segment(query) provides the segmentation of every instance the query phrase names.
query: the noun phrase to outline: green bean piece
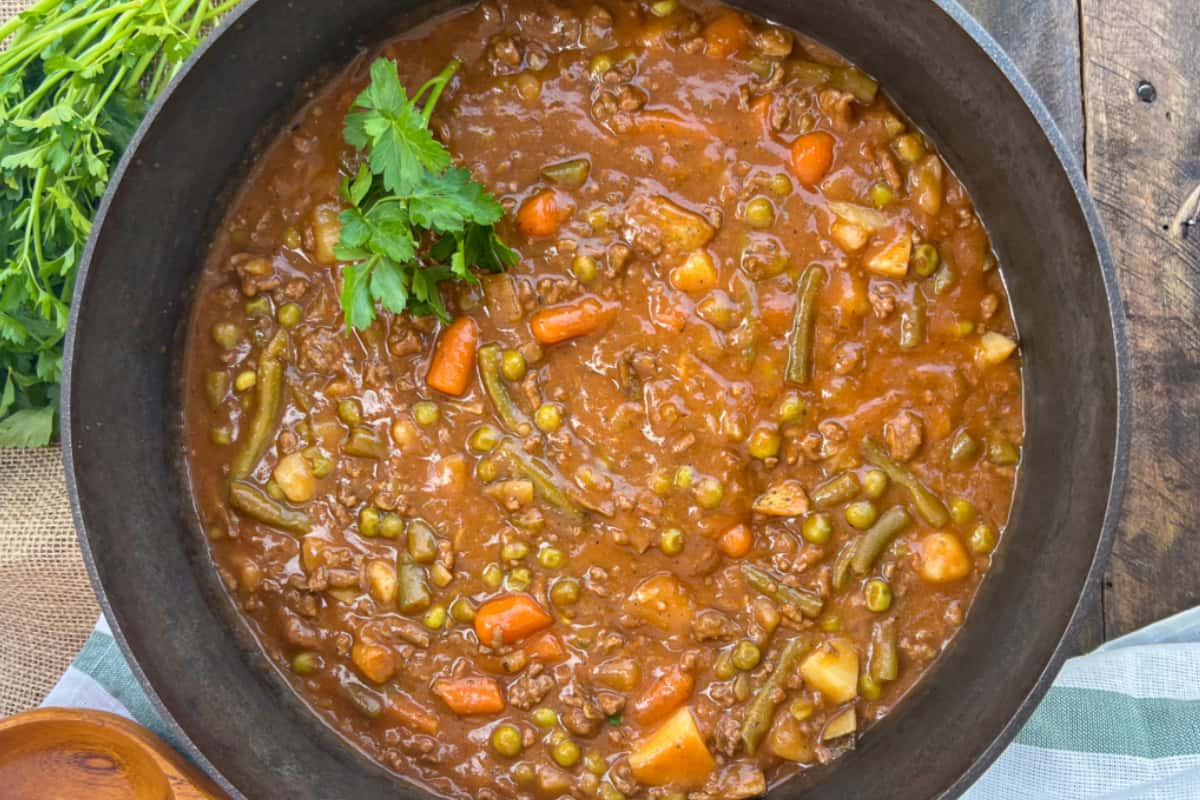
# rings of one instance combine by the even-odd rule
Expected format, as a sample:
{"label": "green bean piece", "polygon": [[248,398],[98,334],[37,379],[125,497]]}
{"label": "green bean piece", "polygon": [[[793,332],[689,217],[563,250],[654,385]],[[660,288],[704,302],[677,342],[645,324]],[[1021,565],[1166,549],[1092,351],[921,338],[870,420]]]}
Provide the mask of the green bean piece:
{"label": "green bean piece", "polygon": [[856,100],[864,105],[869,105],[873,103],[878,91],[878,82],[855,67],[835,67],[830,83],[833,88],[848,92],[854,96]]}
{"label": "green bean piece", "polygon": [[862,698],[869,701],[878,700],[882,695],[883,688],[881,684],[868,674],[864,672],[859,679],[859,693]]}
{"label": "green bean piece", "polygon": [[749,754],[753,756],[769,730],[777,707],[785,694],[786,683],[797,668],[801,659],[814,647],[814,639],[810,636],[802,634],[788,641],[784,647],[774,668],[747,703],[740,734]]}
{"label": "green bean piece", "polygon": [[548,164],[541,169],[541,175],[550,182],[567,188],[576,189],[582,186],[588,179],[590,172],[590,161],[585,158],[577,158],[556,163]]}
{"label": "green bean piece", "polygon": [[397,607],[404,614],[414,614],[426,611],[431,606],[433,598],[425,579],[425,571],[420,565],[403,559],[398,562],[397,569],[398,586],[397,601]]}
{"label": "green bean piece", "polygon": [[340,401],[337,406],[337,413],[340,420],[349,426],[356,426],[362,423],[362,410],[359,401],[353,398],[347,398]]}
{"label": "green bean piece", "polygon": [[862,451],[867,461],[884,471],[893,482],[903,487],[910,493],[917,510],[930,525],[936,528],[944,527],[949,522],[949,514],[943,501],[911,472],[892,460],[874,440],[868,438],[863,442]]}
{"label": "green bean piece", "polygon": [[903,508],[896,506],[885,512],[862,536],[857,539],[851,559],[851,567],[856,575],[863,575],[870,571],[879,557],[894,538],[911,524],[911,518]]}
{"label": "green bean piece", "polygon": [[868,670],[874,680],[881,682],[894,680],[899,676],[898,637],[895,619],[890,618],[874,624],[872,632],[872,646]]}
{"label": "green bean piece", "polygon": [[785,62],[787,78],[809,87],[813,87],[828,83],[832,78],[834,68],[816,62],[801,60],[789,61]]}
{"label": "green bean piece", "polygon": [[979,451],[979,443],[967,430],[961,430],[955,437],[952,442],[949,455],[949,463],[953,466],[962,466],[975,457]]}
{"label": "green bean piece", "polygon": [[1020,459],[1020,453],[1018,447],[1007,438],[997,436],[990,441],[988,447],[988,460],[993,464],[999,466],[1017,465]]}
{"label": "green bean piece", "polygon": [[433,562],[436,558],[438,553],[438,545],[436,536],[431,526],[422,519],[414,519],[408,524],[407,549],[409,554],[415,562],[425,564]]}
{"label": "green bean piece", "polygon": [[815,487],[810,493],[810,499],[816,508],[826,508],[842,504],[855,498],[861,490],[861,484],[857,474],[847,471],[836,475]]}
{"label": "green bean piece", "polygon": [[834,589],[839,591],[845,588],[849,579],[852,558],[855,551],[855,542],[848,542],[839,553],[834,562],[831,579],[831,584]]}
{"label": "green bean piece", "polygon": [[819,616],[823,609],[823,602],[820,597],[811,592],[789,586],[780,582],[768,573],[752,565],[743,563],[741,567],[742,574],[750,585],[760,592],[783,605],[785,609],[811,619]]}
{"label": "green bean piece", "polygon": [[920,287],[913,287],[913,302],[901,312],[900,323],[899,346],[903,349],[913,349],[925,342],[926,318],[926,299]]}
{"label": "green bean piece", "polygon": [[255,410],[241,449],[230,465],[230,481],[237,481],[248,477],[258,464],[268,446],[282,410],[285,369],[285,358],[289,342],[287,331],[281,327],[265,345],[260,354],[257,368]]}
{"label": "green bean piece", "polygon": [[957,273],[947,264],[943,263],[934,275],[933,280],[933,288],[935,295],[940,296],[944,294],[954,287],[958,281]]}
{"label": "green bean piece", "polygon": [[215,370],[207,372],[205,386],[206,398],[211,410],[215,411],[220,407],[228,393],[230,381],[228,373],[222,370]]}
{"label": "green bean piece", "polygon": [[244,310],[247,317],[267,317],[271,316],[271,302],[269,298],[261,295],[245,303]]}
{"label": "green bean piece", "polygon": [[842,629],[842,620],[840,616],[835,614],[831,614],[820,620],[819,627],[827,633],[839,633]]}
{"label": "green bean piece", "polygon": [[478,354],[480,375],[485,390],[504,426],[512,432],[522,436],[528,436],[532,431],[532,426],[526,415],[518,406],[510,394],[502,376],[502,352],[498,345],[490,344],[480,348]]}
{"label": "green bean piece", "polygon": [[229,503],[232,508],[244,515],[264,524],[295,534],[307,533],[312,527],[311,519],[304,513],[288,508],[284,504],[274,500],[257,487],[243,480],[235,480],[230,483],[229,492]]}
{"label": "green bean piece", "polygon": [[354,427],[350,432],[346,440],[341,447],[343,453],[351,456],[374,459],[383,459],[387,454],[388,450],[387,445],[372,429],[365,427]]}
{"label": "green bean piece", "polygon": [[377,693],[356,684],[343,684],[343,691],[350,702],[361,714],[372,719],[377,718],[383,713],[384,703]]}
{"label": "green bean piece", "polygon": [[788,360],[785,373],[786,381],[801,385],[808,383],[812,374],[813,349],[818,296],[827,279],[825,271],[820,265],[815,263],[809,265],[802,274],[798,283],[798,298],[792,326]]}
{"label": "green bean piece", "polygon": [[564,490],[565,483],[552,468],[515,445],[511,439],[505,439],[497,447],[498,455],[508,460],[514,468],[532,482],[536,493],[547,502],[568,516],[577,520],[582,519],[583,514],[582,509]]}

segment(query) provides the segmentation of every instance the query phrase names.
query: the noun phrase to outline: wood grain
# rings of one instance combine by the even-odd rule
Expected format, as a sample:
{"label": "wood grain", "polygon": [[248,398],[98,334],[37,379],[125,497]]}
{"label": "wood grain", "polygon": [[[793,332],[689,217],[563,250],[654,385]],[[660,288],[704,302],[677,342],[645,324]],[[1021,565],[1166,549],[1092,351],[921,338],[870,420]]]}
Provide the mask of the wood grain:
{"label": "wood grain", "polygon": [[[1200,226],[1186,240],[1171,222],[1200,179],[1200,10],[1194,0],[1082,0],[1083,46],[1088,175],[1112,244],[1126,306],[1131,346],[1134,417],[1128,494],[1107,578],[1106,631],[1111,638],[1200,602],[1196,564],[1200,562],[1200,332]],[[1154,102],[1139,100],[1137,88],[1143,80],[1154,86],[1142,93]]]}
{"label": "wood grain", "polygon": [[[1077,159],[1083,161],[1085,132],[1080,61],[1080,20],[1077,0],[962,0],[964,5],[1012,57],[1054,116]],[[1105,640],[1105,619],[1102,592],[1094,598],[1074,643],[1075,652],[1087,652]]]}
{"label": "wood grain", "polygon": [[216,785],[145,728],[113,714],[91,710],[53,708],[34,710],[0,721],[0,794],[7,800],[46,800],[50,798],[86,798],[90,800],[228,800]]}

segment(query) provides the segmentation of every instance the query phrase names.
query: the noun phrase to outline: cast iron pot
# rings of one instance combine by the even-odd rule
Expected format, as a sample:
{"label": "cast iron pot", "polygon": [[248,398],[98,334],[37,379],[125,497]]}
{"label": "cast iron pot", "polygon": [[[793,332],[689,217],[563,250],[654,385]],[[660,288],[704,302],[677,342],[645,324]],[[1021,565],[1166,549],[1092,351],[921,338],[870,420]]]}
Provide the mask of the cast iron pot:
{"label": "cast iron pot", "polygon": [[[189,312],[191,286],[227,197],[261,142],[297,103],[298,90],[325,69],[347,62],[359,44],[397,26],[411,25],[455,4],[408,0],[251,0],[225,22],[150,113],[117,171],[81,267],[68,341],[63,398],[63,449],[75,517],[86,560],[112,628],[143,686],[197,763],[219,772],[229,793],[256,799],[422,797],[346,744],[308,710],[264,658],[215,579],[180,472],[178,339]],[[847,757],[775,789],[775,798],[953,797],[969,786],[1017,732],[1064,659],[1108,552],[1123,484],[1129,411],[1122,315],[1110,256],[1083,178],[1044,107],[995,42],[952,0],[765,0],[740,5],[826,42],[875,75],[900,106],[939,141],[943,154],[973,195],[1004,267],[1023,343],[1026,443],[1008,534],[963,629],[915,692]]]}

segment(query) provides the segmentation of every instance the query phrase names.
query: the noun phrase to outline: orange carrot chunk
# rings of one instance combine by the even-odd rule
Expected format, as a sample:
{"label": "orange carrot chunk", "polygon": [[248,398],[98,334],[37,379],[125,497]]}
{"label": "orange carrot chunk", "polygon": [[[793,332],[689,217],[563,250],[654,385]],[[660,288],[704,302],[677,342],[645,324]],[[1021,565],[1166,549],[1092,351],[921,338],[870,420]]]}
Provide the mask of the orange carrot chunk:
{"label": "orange carrot chunk", "polygon": [[652,683],[647,689],[633,704],[633,714],[635,721],[642,725],[653,724],[672,712],[688,700],[694,688],[694,676],[678,667],[672,667]]}
{"label": "orange carrot chunk", "polygon": [[816,131],[798,137],[793,143],[791,149],[791,171],[802,184],[808,187],[816,186],[828,173],[833,163],[835,139],[829,134],[823,131]]}
{"label": "orange carrot chunk", "polygon": [[740,558],[745,556],[750,550],[753,544],[753,536],[749,527],[743,524],[737,524],[725,531],[718,540],[718,549],[725,555],[731,558]]}
{"label": "orange carrot chunk", "polygon": [[464,316],[459,318],[442,333],[432,358],[426,380],[431,388],[453,396],[461,396],[466,390],[473,374],[478,333],[478,327],[471,317]]}
{"label": "orange carrot chunk", "polygon": [[526,236],[532,238],[553,236],[573,211],[572,205],[564,196],[552,189],[545,189],[523,201],[516,215],[516,224],[519,231]]}
{"label": "orange carrot chunk", "polygon": [[505,707],[505,702],[498,682],[493,678],[472,676],[459,678],[439,678],[433,683],[432,693],[446,704],[451,710],[460,715],[487,714],[500,713]]}
{"label": "orange carrot chunk", "polygon": [[481,644],[485,646],[496,647],[517,642],[551,625],[553,621],[552,617],[544,610],[527,594],[511,594],[488,602],[478,609],[474,622],[475,631]]}
{"label": "orange carrot chunk", "polygon": [[531,331],[541,344],[553,344],[593,332],[607,323],[614,317],[618,308],[617,304],[604,302],[594,297],[586,297],[581,300],[542,309],[533,315],[530,321]]}
{"label": "orange carrot chunk", "polygon": [[563,660],[567,654],[561,642],[553,633],[546,632],[527,643],[525,649],[530,658],[545,663],[551,663]]}
{"label": "orange carrot chunk", "polygon": [[718,58],[727,58],[741,49],[749,42],[751,34],[745,19],[741,13],[734,11],[729,11],[713,19],[704,29],[703,36],[706,45],[705,50],[706,54]]}

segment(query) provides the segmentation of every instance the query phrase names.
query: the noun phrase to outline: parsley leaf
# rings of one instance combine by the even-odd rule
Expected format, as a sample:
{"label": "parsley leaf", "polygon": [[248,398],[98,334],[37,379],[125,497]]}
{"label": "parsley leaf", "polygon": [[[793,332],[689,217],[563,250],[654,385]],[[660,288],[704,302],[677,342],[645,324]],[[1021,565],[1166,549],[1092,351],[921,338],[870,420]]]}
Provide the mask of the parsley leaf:
{"label": "parsley leaf", "polygon": [[341,303],[348,328],[365,328],[374,321],[377,303],[392,313],[434,314],[445,320],[449,316],[441,297],[441,284],[452,279],[478,283],[473,268],[497,273],[513,265],[519,256],[499,239],[493,227],[504,215],[497,200],[463,168],[453,166],[450,153],[434,137],[427,126],[439,97],[461,64],[454,60],[409,99],[394,63],[380,58],[372,64],[370,84],[360,93],[345,120],[343,138],[366,157],[353,176],[344,178],[339,194],[350,207],[340,215],[341,233],[333,254],[344,263]]}

